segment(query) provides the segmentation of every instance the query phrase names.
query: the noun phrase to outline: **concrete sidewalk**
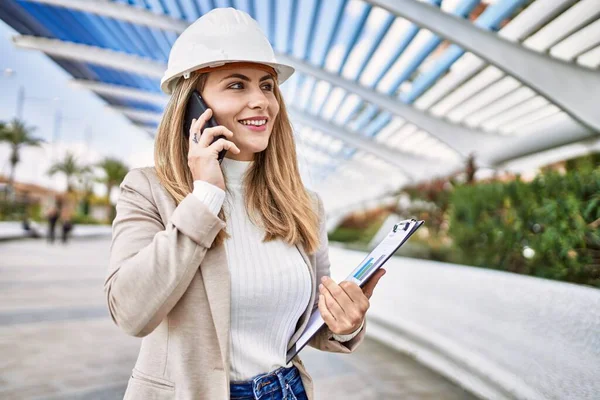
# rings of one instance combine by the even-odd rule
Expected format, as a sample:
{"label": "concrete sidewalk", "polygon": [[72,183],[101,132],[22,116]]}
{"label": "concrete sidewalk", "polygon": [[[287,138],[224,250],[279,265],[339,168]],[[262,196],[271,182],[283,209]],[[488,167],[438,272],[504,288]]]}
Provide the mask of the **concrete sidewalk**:
{"label": "concrete sidewalk", "polygon": [[[47,224],[40,224],[33,221],[31,224],[33,232],[23,229],[22,221],[2,221],[0,224],[0,241],[20,239],[35,237],[35,236],[44,237],[47,233]],[[111,225],[81,225],[75,224],[70,234],[71,237],[76,237],[80,238],[98,236],[111,236]],[[60,238],[61,225],[59,223],[56,227],[56,237]],[[38,234],[34,236],[34,232]]]}
{"label": "concrete sidewalk", "polygon": [[[43,240],[27,239],[0,243],[0,396],[2,400],[50,399],[55,400],[113,400],[122,399],[126,385],[137,356],[141,339],[128,336],[114,325],[108,314],[103,289],[109,254],[110,238],[77,239],[65,245],[59,244],[52,245]],[[367,400],[372,399],[474,399],[468,393],[409,358],[377,342],[367,339],[354,354],[346,355],[321,352],[310,348],[303,349],[301,355],[314,380],[317,399]]]}

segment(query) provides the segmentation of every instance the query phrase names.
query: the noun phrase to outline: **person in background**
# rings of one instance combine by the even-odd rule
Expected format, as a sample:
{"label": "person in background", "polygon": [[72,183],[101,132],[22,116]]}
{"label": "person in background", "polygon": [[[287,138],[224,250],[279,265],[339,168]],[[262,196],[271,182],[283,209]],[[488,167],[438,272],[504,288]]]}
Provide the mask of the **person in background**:
{"label": "person in background", "polygon": [[73,227],[72,220],[72,213],[70,209],[69,208],[65,208],[61,214],[60,218],[62,223],[62,243],[66,245],[70,236],[70,233]]}
{"label": "person in background", "polygon": [[59,218],[59,210],[57,206],[53,205],[47,214],[48,223],[47,240],[50,244],[54,243],[55,239],[55,231],[57,222]]}

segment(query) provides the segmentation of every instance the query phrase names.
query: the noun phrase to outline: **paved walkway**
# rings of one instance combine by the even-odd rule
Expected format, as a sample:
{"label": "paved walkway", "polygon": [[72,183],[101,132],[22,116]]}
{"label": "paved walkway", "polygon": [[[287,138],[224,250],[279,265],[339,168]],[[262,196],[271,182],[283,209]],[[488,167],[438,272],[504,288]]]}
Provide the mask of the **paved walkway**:
{"label": "paved walkway", "polygon": [[[33,221],[31,223],[31,231],[24,231],[21,221],[0,221],[0,241],[7,240],[14,240],[35,237],[45,238],[47,234],[47,223],[40,223]],[[86,237],[111,236],[111,225],[89,225],[75,224],[70,234],[71,237]],[[62,224],[59,222],[56,226],[55,230],[56,240],[60,242],[62,233]]]}
{"label": "paved walkway", "polygon": [[[0,243],[0,399],[105,400],[121,399],[139,348],[140,339],[128,336],[113,325],[106,309],[102,287],[108,260],[109,241],[105,239],[90,240],[77,239],[66,245],[58,244],[52,246],[41,240],[25,240]],[[304,361],[315,381],[317,399],[473,399],[469,394],[410,359],[372,340],[366,340],[354,355],[340,355],[308,349],[302,351]]]}

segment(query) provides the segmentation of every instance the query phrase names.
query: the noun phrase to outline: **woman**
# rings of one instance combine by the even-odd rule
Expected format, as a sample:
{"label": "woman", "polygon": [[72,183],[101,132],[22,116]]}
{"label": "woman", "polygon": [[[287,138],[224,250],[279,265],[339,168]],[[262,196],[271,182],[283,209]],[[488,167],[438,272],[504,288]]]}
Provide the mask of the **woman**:
{"label": "woman", "polygon": [[[268,40],[248,14],[232,9],[215,9],[187,28],[174,44],[161,88],[171,95],[156,136],[155,167],[132,170],[123,181],[113,228],[110,269],[105,286],[110,312],[115,323],[128,333],[143,338],[140,353],[124,398],[130,399],[314,399],[312,382],[298,355],[287,365],[285,355],[301,334],[314,307],[319,307],[326,324],[309,344],[324,351],[351,353],[364,338],[364,317],[373,288],[384,270],[362,289],[348,281],[338,285],[330,278],[324,212],[320,199],[303,187],[298,171],[293,133],[278,86],[294,69],[276,62]],[[193,120],[188,137],[182,129],[186,104],[195,89],[211,108]],[[213,114],[219,126],[202,129]],[[225,149],[228,155],[219,165],[218,154]]]}
{"label": "woman", "polygon": [[73,214],[73,210],[69,207],[62,209],[60,216],[60,220],[62,221],[62,232],[61,239],[63,244],[67,244],[71,232],[73,228],[73,222],[72,224]]}

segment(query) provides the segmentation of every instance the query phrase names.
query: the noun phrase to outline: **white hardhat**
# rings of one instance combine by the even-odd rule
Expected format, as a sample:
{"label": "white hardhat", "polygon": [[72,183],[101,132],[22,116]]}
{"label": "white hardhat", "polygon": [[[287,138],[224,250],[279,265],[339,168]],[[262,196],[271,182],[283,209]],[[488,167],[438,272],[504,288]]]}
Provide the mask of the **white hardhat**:
{"label": "white hardhat", "polygon": [[170,52],[167,69],[161,81],[161,90],[167,94],[171,94],[176,82],[180,77],[189,78],[189,74],[193,71],[209,67],[217,67],[228,63],[241,62],[257,63],[267,65],[275,69],[279,83],[282,83],[293,74],[295,68],[277,62],[272,47],[256,21],[245,12],[231,8],[216,8],[201,17],[193,23],[177,38]]}

